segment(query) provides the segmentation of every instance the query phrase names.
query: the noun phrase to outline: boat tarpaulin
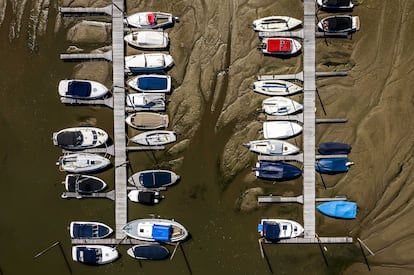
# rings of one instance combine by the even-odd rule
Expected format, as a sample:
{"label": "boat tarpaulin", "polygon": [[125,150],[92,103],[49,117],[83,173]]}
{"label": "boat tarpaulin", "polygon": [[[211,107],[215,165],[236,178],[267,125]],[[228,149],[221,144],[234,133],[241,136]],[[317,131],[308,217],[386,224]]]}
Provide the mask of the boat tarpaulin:
{"label": "boat tarpaulin", "polygon": [[159,241],[170,241],[171,239],[172,226],[170,225],[162,225],[154,224],[152,228],[152,236],[154,240]]}
{"label": "boat tarpaulin", "polygon": [[167,184],[171,183],[171,173],[167,172],[159,171],[152,171],[150,172],[143,172],[140,176],[140,183],[145,187],[160,187]]}
{"label": "boat tarpaulin", "polygon": [[300,176],[302,172],[299,168],[293,165],[284,162],[276,161],[278,162],[268,161],[259,161],[256,165],[256,176],[260,178],[272,180],[288,180],[296,178]]}
{"label": "boat tarpaulin", "polygon": [[279,224],[275,223],[273,223],[263,222],[263,235],[265,239],[270,240],[275,240],[279,239],[280,235],[280,228]]}
{"label": "boat tarpaulin", "polygon": [[99,262],[100,256],[97,252],[98,252],[97,249],[93,248],[83,247],[78,247],[76,252],[77,258],[78,261],[81,262],[91,264],[95,264]]}
{"label": "boat tarpaulin", "polygon": [[149,76],[147,77],[142,77],[138,78],[138,82],[137,85],[139,89],[146,90],[163,90],[167,89],[168,85],[167,78],[161,77],[155,77]]}
{"label": "boat tarpaulin", "polygon": [[347,219],[352,219],[356,218],[357,207],[357,203],[353,202],[341,201],[329,201],[331,202],[326,202],[319,205],[317,208],[322,214],[333,217]]}
{"label": "boat tarpaulin", "polygon": [[91,94],[91,87],[92,87],[91,83],[87,82],[75,81],[70,81],[68,85],[67,95],[71,95],[81,97],[89,97]]}
{"label": "boat tarpaulin", "polygon": [[334,6],[349,6],[351,1],[352,0],[323,0],[323,4],[325,5]]}
{"label": "boat tarpaulin", "polygon": [[344,143],[334,142],[326,142],[321,144],[318,147],[318,152],[321,154],[327,155],[338,154],[349,154],[352,148],[350,145]]}
{"label": "boat tarpaulin", "polygon": [[347,172],[349,169],[349,162],[348,158],[323,158],[316,161],[315,166],[316,171],[321,172],[319,173],[334,174],[338,173]]}
{"label": "boat tarpaulin", "polygon": [[288,39],[282,39],[279,38],[275,39],[269,39],[267,42],[267,50],[270,52],[289,52],[292,50],[291,41]]}
{"label": "boat tarpaulin", "polygon": [[153,244],[149,245],[138,245],[133,248],[134,257],[141,258],[152,260],[161,260],[167,258],[169,254],[169,250],[165,247],[161,245],[158,245]]}
{"label": "boat tarpaulin", "polygon": [[82,144],[83,140],[83,136],[81,132],[79,131],[66,131],[59,133],[57,136],[57,141],[60,146],[78,146]]}

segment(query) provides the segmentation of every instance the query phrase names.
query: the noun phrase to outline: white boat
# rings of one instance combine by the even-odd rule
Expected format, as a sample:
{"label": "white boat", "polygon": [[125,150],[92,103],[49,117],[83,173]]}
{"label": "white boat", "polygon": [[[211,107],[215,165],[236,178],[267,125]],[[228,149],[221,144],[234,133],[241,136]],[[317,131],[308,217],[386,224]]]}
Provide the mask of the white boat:
{"label": "white boat", "polygon": [[294,83],[284,80],[270,79],[268,80],[261,80],[254,82],[253,87],[253,91],[262,94],[272,96],[285,96],[290,95],[304,91],[302,87]]}
{"label": "white boat", "polygon": [[127,106],[133,108],[134,110],[141,111],[165,111],[166,107],[165,93],[134,93],[130,94],[126,94],[126,102]]}
{"label": "white boat", "polygon": [[147,74],[143,75],[139,75],[132,78],[127,81],[127,85],[133,89],[141,92],[150,93],[171,93],[171,77],[167,75]]}
{"label": "white boat", "polygon": [[108,246],[100,245],[78,245],[72,247],[72,257],[73,261],[91,265],[98,265],[110,263],[116,260],[119,256],[118,251],[114,248]]}
{"label": "white boat", "polygon": [[126,17],[125,23],[133,27],[138,28],[148,29],[165,28],[172,26],[174,22],[178,20],[178,18],[169,13],[157,11],[158,12],[141,12],[135,13]]}
{"label": "white boat", "polygon": [[133,142],[141,145],[150,146],[159,146],[164,145],[175,142],[176,140],[176,133],[172,131],[162,130],[152,130],[154,131],[149,131],[141,133],[129,139]]}
{"label": "white boat", "polygon": [[298,153],[300,149],[296,146],[290,143],[285,141],[277,140],[265,139],[267,140],[257,140],[251,141],[245,144],[242,145],[246,147],[252,152],[257,153],[263,155],[289,155]]}
{"label": "white boat", "polygon": [[159,191],[149,190],[140,190],[136,189],[138,190],[132,190],[128,193],[128,197],[131,201],[148,205],[153,205],[159,203],[163,196],[161,196]]}
{"label": "white boat", "polygon": [[128,116],[127,116],[126,120],[125,120],[128,125],[134,128],[142,130],[153,130],[157,129],[166,128],[168,127],[169,120],[167,114],[162,114],[150,112],[136,112],[138,113],[133,113]]}
{"label": "white boat", "polygon": [[60,96],[65,97],[77,99],[92,99],[101,98],[105,96],[108,92],[108,88],[99,82],[88,80],[70,79],[68,80],[60,80],[58,87],[58,92]]}
{"label": "white boat", "polygon": [[263,123],[263,134],[265,139],[287,139],[291,137],[295,136],[301,132],[302,130],[302,126],[294,122],[286,121],[267,121]]}
{"label": "white boat", "polygon": [[264,54],[275,55],[286,56],[293,55],[297,53],[301,50],[301,46],[300,42],[294,39],[290,38],[263,38],[261,47],[262,51]]}
{"label": "white boat", "polygon": [[354,5],[352,2],[352,0],[317,0],[317,3],[321,8],[326,9],[341,10],[347,9],[351,9],[355,6]]}
{"label": "white boat", "polygon": [[124,39],[128,44],[134,47],[142,49],[164,49],[168,48],[169,44],[169,40],[168,33],[160,31],[143,30],[141,31],[134,31],[126,35]]}
{"label": "white boat", "polygon": [[360,21],[359,16],[341,15],[336,15],[334,16],[329,16],[322,19],[318,22],[318,28],[322,31],[330,33],[352,33],[358,31],[360,28]]}
{"label": "white boat", "polygon": [[66,191],[70,192],[74,192],[84,194],[90,194],[100,192],[104,190],[107,186],[107,184],[101,179],[100,178],[88,175],[74,174],[67,174],[64,182]]}
{"label": "white boat", "polygon": [[174,172],[169,170],[144,170],[134,174],[128,178],[128,184],[134,185],[138,187],[153,188],[157,188],[166,187],[175,184],[181,177]]}
{"label": "white boat", "polygon": [[171,55],[162,53],[144,53],[141,54],[125,56],[125,67],[132,73],[145,73],[162,72],[166,70],[174,65],[174,61]]}
{"label": "white boat", "polygon": [[138,219],[130,222],[125,225],[121,230],[127,235],[132,238],[144,241],[169,242],[177,242],[185,240],[188,236],[188,232],[184,226],[173,220],[163,219],[157,219]]}
{"label": "white boat", "polygon": [[304,229],[302,225],[301,225],[295,221],[283,219],[261,219],[261,220],[258,226],[258,231],[261,237],[268,241],[272,242],[276,242],[281,239],[286,239],[295,238],[300,236],[304,233]]}
{"label": "white boat", "polygon": [[74,127],[72,128],[67,128],[53,133],[52,138],[53,144],[69,150],[79,150],[96,147],[103,145],[107,142],[108,138],[108,134],[103,130],[98,128],[92,127]]}
{"label": "white boat", "polygon": [[70,237],[73,239],[99,239],[108,237],[113,231],[113,229],[107,225],[103,223],[98,222],[82,221],[72,221],[69,226]]}
{"label": "white boat", "polygon": [[269,16],[263,18],[257,19],[253,21],[253,29],[256,31],[262,31],[264,32],[269,31],[278,32],[283,31],[287,31],[295,28],[301,25],[302,21],[295,18],[290,17],[286,16]]}
{"label": "white boat", "polygon": [[74,173],[92,172],[100,170],[106,167],[110,164],[110,160],[102,156],[96,154],[88,153],[72,153],[60,157],[56,165],[58,165],[60,170],[63,171]]}
{"label": "white boat", "polygon": [[297,102],[286,97],[276,96],[275,97],[271,97],[264,100],[263,99],[262,106],[262,111],[267,114],[270,115],[287,115],[299,112],[299,111],[303,110],[303,105]]}

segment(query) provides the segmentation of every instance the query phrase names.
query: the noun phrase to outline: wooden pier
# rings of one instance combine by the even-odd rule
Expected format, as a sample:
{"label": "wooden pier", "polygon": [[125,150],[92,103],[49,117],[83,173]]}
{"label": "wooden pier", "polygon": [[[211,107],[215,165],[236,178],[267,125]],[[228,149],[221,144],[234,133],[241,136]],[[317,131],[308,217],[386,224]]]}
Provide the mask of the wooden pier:
{"label": "wooden pier", "polygon": [[[303,30],[299,30],[297,31],[288,31],[274,32],[276,31],[270,32],[259,32],[258,35],[260,38],[271,37],[288,37],[299,38],[303,39],[304,38],[304,34]],[[330,37],[339,38],[348,38],[350,34],[346,33],[335,33],[319,32],[315,32],[315,36],[318,38],[326,38]]]}
{"label": "wooden pier", "polygon": [[110,108],[113,108],[113,98],[111,97],[103,99],[86,100],[80,99],[76,99],[64,97],[61,97],[60,99],[62,104],[77,105],[101,105],[106,106]]}
{"label": "wooden pier", "polygon": [[[304,80],[304,75],[303,71],[295,74],[275,75],[261,75],[257,76],[258,81],[259,80],[270,80],[274,79],[283,80],[295,80],[303,82]],[[315,72],[315,76],[318,77],[331,77],[342,76],[346,76],[349,74],[346,72],[342,72],[339,71],[335,72]]]}
{"label": "wooden pier", "polygon": [[[87,149],[80,151],[76,151],[77,152],[87,153],[104,154],[108,154],[114,156],[115,154],[114,149],[114,145],[110,145],[112,146],[105,147],[93,148]],[[74,151],[68,150],[63,149],[62,152],[65,153],[73,153]]]}
{"label": "wooden pier", "polygon": [[[261,203],[297,203],[302,204],[304,203],[303,196],[303,195],[292,197],[277,196],[270,194],[272,195],[264,196],[258,196],[258,202]],[[343,201],[348,199],[344,196],[336,196],[338,197],[330,198],[316,198],[315,201],[317,202],[338,201]]]}
{"label": "wooden pier", "polygon": [[[112,5],[107,5],[109,6],[98,8],[90,7],[86,8],[82,7],[59,7],[59,11],[62,15],[66,16],[81,15],[105,15],[112,16]],[[116,2],[118,1],[114,1],[112,2]]]}
{"label": "wooden pier", "polygon": [[98,53],[73,53],[61,54],[59,59],[71,61],[92,60],[105,60],[111,62],[113,57],[112,51],[106,51],[108,52]]}

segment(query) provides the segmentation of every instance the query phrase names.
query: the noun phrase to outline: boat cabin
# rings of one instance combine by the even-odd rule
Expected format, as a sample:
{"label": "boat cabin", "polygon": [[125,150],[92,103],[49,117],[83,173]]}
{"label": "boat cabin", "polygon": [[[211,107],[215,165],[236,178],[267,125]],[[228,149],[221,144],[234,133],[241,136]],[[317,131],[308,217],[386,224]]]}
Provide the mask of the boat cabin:
{"label": "boat cabin", "polygon": [[171,241],[172,230],[172,226],[170,225],[149,224],[139,224],[138,227],[138,235],[141,237],[146,238],[153,239],[157,241]]}

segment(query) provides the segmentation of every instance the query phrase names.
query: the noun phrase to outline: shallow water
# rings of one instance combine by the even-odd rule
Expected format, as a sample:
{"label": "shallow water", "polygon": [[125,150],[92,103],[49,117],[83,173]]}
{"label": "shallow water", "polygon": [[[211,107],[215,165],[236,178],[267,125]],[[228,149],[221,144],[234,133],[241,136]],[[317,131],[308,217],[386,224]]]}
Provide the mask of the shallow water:
{"label": "shallow water", "polygon": [[[163,273],[178,274],[287,274],[311,273],[316,274],[338,274],[350,262],[363,260],[358,247],[354,245],[329,245],[325,252],[327,265],[318,245],[283,245],[265,246],[268,261],[261,258],[257,238],[256,226],[261,217],[282,217],[301,220],[302,207],[298,205],[272,205],[250,213],[237,212],[235,205],[238,196],[246,189],[263,183],[239,181],[224,189],[218,171],[219,156],[232,131],[231,125],[214,135],[218,113],[204,113],[200,127],[183,155],[184,161],[178,173],[182,178],[179,184],[164,192],[166,199],[154,208],[129,203],[129,220],[152,215],[175,219],[188,228],[192,237],[183,244],[172,261],[152,262],[138,262],[126,255],[127,246],[118,247],[122,257],[113,264],[100,267],[91,267],[72,262],[70,258],[70,241],[67,228],[71,220],[97,220],[114,226],[114,205],[112,201],[102,199],[66,200],[60,198],[63,188],[61,182],[65,175],[57,170],[55,163],[61,152],[53,146],[51,140],[52,132],[71,126],[91,124],[106,130],[112,135],[112,111],[106,107],[65,106],[60,103],[57,93],[57,84],[60,79],[71,77],[75,63],[66,63],[59,60],[59,54],[67,48],[64,31],[55,34],[51,30],[38,40],[38,51],[30,52],[25,34],[27,30],[23,24],[21,38],[8,41],[10,18],[8,13],[0,30],[0,34],[4,39],[0,40],[1,71],[0,76],[0,124],[2,129],[0,159],[0,170],[2,190],[0,226],[0,240],[4,247],[0,251],[0,274],[103,274],[159,274]],[[137,152],[130,156],[134,171],[156,167],[164,160],[170,159],[162,152],[151,153]],[[56,247],[33,260],[33,256],[57,241],[61,242],[64,254],[69,261],[70,269],[66,266],[62,252]],[[278,191],[290,190],[297,194],[301,192],[299,182],[285,183]],[[109,189],[113,189],[113,169],[98,174],[109,184]],[[335,235],[347,235],[346,231],[336,228]],[[215,104],[222,104],[223,98]],[[320,232],[329,235],[333,232]]]}

